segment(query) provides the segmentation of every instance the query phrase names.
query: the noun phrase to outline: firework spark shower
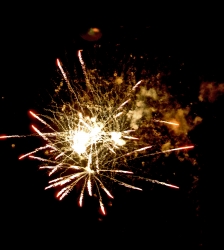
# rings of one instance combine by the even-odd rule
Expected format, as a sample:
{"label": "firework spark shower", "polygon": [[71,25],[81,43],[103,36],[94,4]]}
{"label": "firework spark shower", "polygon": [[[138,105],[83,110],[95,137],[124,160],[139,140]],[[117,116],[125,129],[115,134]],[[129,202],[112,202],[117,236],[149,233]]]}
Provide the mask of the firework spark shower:
{"label": "firework spark shower", "polygon": [[[85,193],[91,196],[95,193],[99,200],[99,205],[103,214],[106,214],[102,196],[103,191],[110,198],[114,198],[106,183],[113,182],[130,189],[141,190],[143,189],[129,182],[130,177],[134,179],[137,178],[174,188],[178,188],[176,185],[138,175],[132,170],[130,162],[135,158],[150,156],[194,148],[189,143],[186,133],[183,138],[183,133],[186,122],[184,115],[181,111],[173,112],[174,109],[167,110],[166,106],[168,98],[164,91],[157,90],[153,84],[144,79],[138,79],[134,82],[120,78],[110,80],[102,78],[94,71],[87,70],[82,55],[82,51],[78,51],[78,56],[85,80],[86,86],[75,84],[58,58],[57,64],[61,78],[61,82],[66,86],[70,100],[66,101],[61,98],[59,103],[55,101],[51,107],[45,110],[45,114],[40,114],[30,111],[30,115],[36,119],[42,127],[31,126],[37,136],[42,137],[44,145],[20,156],[19,160],[27,157],[41,161],[40,169],[47,169],[49,176],[55,176],[46,188],[58,188],[57,197],[61,200],[76,186],[80,188],[79,205],[82,206]],[[14,136],[3,136],[0,138],[20,137],[18,134]],[[159,74],[155,77],[158,83]]]}

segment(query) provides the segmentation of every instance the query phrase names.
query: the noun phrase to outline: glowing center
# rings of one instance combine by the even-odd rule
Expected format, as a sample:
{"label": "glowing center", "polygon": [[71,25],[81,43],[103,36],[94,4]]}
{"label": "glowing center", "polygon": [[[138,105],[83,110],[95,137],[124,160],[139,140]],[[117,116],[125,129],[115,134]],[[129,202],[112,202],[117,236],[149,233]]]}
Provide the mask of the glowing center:
{"label": "glowing center", "polygon": [[95,127],[94,127],[88,132],[82,131],[75,131],[74,135],[73,136],[73,142],[72,146],[73,150],[79,154],[82,154],[87,151],[86,150],[88,146],[94,143],[96,143],[100,140],[101,136],[101,128],[97,126]]}

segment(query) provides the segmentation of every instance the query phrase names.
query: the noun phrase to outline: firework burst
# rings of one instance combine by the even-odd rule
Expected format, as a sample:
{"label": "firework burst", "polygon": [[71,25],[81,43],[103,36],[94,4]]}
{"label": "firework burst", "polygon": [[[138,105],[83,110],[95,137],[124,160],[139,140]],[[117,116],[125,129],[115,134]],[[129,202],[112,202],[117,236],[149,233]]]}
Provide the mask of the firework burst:
{"label": "firework burst", "polygon": [[[58,172],[60,176],[50,181],[46,189],[54,187],[60,187],[57,197],[61,200],[79,183],[81,183],[81,187],[79,199],[79,205],[82,206],[85,192],[87,191],[90,196],[97,193],[101,210],[105,215],[105,210],[101,192],[103,191],[111,198],[113,198],[112,194],[105,186],[108,181],[112,181],[131,189],[142,190],[141,188],[120,180],[119,176],[126,175],[136,177],[134,172],[130,170],[128,161],[134,158],[149,155],[165,153],[173,151],[193,148],[193,146],[186,146],[163,150],[156,152],[152,152],[153,145],[148,144],[148,140],[139,133],[139,125],[133,124],[133,120],[137,121],[136,116],[137,116],[138,106],[136,100],[136,93],[143,82],[141,80],[134,84],[125,86],[124,84],[113,85],[106,82],[91,83],[92,76],[88,73],[80,51],[78,51],[78,55],[85,79],[86,83],[86,89],[80,86],[73,86],[59,59],[57,59],[57,65],[70,93],[72,101],[63,103],[60,107],[56,102],[53,108],[46,110],[46,115],[38,115],[31,111],[29,113],[45,127],[40,130],[35,126],[32,125],[33,131],[45,141],[45,145],[21,156],[20,159],[27,157],[38,160],[42,162],[40,169],[47,169],[50,176]],[[177,122],[152,119],[152,122],[166,125],[167,126],[179,126]],[[167,183],[142,177],[138,178],[164,185],[169,187],[178,188],[177,186]],[[48,152],[48,158],[41,155],[41,151]],[[17,137],[21,136],[2,136],[2,138]]]}

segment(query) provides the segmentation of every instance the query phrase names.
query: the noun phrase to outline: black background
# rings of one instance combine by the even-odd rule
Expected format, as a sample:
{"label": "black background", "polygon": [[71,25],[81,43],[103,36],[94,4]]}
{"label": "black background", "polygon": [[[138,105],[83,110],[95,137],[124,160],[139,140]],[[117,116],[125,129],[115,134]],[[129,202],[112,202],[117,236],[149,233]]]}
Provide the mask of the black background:
{"label": "black background", "polygon": [[[74,51],[73,57],[78,49],[93,50],[95,44],[99,44],[112,51],[119,44],[119,51],[125,55],[131,53],[150,57],[149,66],[155,69],[167,68],[172,74],[169,84],[173,85],[172,89],[177,95],[180,88],[187,88],[183,103],[193,101],[196,113],[203,118],[203,122],[191,133],[191,139],[195,145],[194,154],[197,158],[198,165],[194,167],[187,165],[179,165],[182,169],[177,181],[181,186],[180,190],[169,189],[163,186],[148,184],[144,192],[129,192],[120,188],[114,190],[115,199],[112,207],[107,206],[107,213],[105,217],[100,214],[94,200],[87,198],[83,209],[77,206],[76,190],[60,203],[54,197],[54,190],[44,191],[48,178],[43,171],[39,171],[37,162],[29,160],[18,161],[18,156],[34,147],[39,145],[40,141],[29,138],[0,140],[1,154],[1,225],[4,242],[9,245],[26,246],[32,250],[37,244],[49,249],[62,244],[64,249],[89,246],[94,247],[132,247],[158,249],[163,248],[194,249],[208,245],[213,246],[219,243],[221,231],[221,178],[223,163],[223,97],[218,98],[214,103],[200,103],[197,99],[201,81],[224,83],[223,20],[220,6],[168,5],[150,5],[129,6],[101,5],[84,6],[68,5],[41,6],[37,5],[3,6],[1,25],[1,64],[0,107],[1,115],[0,134],[29,134],[31,121],[27,110],[41,108],[37,104],[40,97],[47,87],[56,69],[55,60],[64,56],[66,51]],[[101,40],[95,43],[85,42],[78,36],[83,29],[94,26],[101,28],[103,36]],[[180,79],[185,83],[182,87],[177,84]],[[183,74],[178,71],[184,62]],[[194,183],[194,175],[198,179]],[[10,145],[14,143],[15,149]]]}

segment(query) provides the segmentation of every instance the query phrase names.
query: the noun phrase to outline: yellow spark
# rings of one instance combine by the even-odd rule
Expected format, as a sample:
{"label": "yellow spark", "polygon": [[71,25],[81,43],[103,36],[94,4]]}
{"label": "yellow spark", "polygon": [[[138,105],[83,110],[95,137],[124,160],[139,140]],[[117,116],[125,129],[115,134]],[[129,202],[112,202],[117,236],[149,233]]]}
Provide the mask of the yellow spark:
{"label": "yellow spark", "polygon": [[141,79],[140,81],[138,81],[134,87],[131,89],[134,90],[142,83]]}
{"label": "yellow spark", "polygon": [[26,157],[39,151],[42,150],[49,148],[49,145],[47,145],[43,147],[40,147],[31,152],[30,152],[19,157],[19,159],[22,159]]}
{"label": "yellow spark", "polygon": [[104,205],[103,204],[101,200],[100,201],[100,206],[101,210],[104,215],[106,214],[105,211]]}
{"label": "yellow spark", "polygon": [[179,124],[177,123],[171,122],[160,120],[154,120],[152,121],[157,122],[164,123],[172,125],[179,126]]}
{"label": "yellow spark", "polygon": [[31,111],[28,112],[35,118],[48,127],[53,130],[54,130],[51,126],[42,119],[37,115],[33,112]]}
{"label": "yellow spark", "polygon": [[160,152],[164,153],[174,151],[187,149],[191,149],[195,147],[193,146],[183,146],[185,147],[181,147],[167,150],[163,151]]}

